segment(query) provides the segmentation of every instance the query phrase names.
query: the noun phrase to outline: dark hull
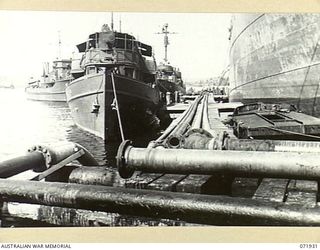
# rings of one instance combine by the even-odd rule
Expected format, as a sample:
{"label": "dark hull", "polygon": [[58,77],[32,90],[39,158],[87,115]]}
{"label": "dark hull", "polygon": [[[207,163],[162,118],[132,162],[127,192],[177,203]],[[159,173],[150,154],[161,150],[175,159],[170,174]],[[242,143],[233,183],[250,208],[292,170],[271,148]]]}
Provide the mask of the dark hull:
{"label": "dark hull", "polygon": [[[106,140],[120,140],[120,135],[119,122],[118,122],[116,110],[112,109],[112,104],[114,101],[114,97],[111,79],[111,76],[103,73],[85,76],[80,78],[67,85],[66,94],[67,92],[67,99],[73,119],[77,126],[93,134]],[[149,127],[149,114],[154,114],[159,105],[159,95],[157,90],[144,83],[124,76],[114,75],[116,89],[122,125],[124,132],[125,139],[131,139],[140,133],[145,133]]]}
{"label": "dark hull", "polygon": [[37,87],[39,88],[34,87],[30,87],[30,86],[25,89],[26,94],[28,99],[32,100],[43,101],[62,102],[66,102],[66,95],[65,91],[66,85],[71,80],[60,80],[55,82],[55,84],[51,87]]}
{"label": "dark hull", "polygon": [[163,80],[159,80],[161,79],[157,80],[158,82],[160,91],[166,93],[164,92],[169,92],[173,93],[177,91],[183,93],[185,93],[185,89],[179,85],[175,83],[169,81]]}
{"label": "dark hull", "polygon": [[320,25],[320,14],[241,14],[234,16],[230,54],[230,101],[240,101],[245,103],[249,103],[257,100],[270,103],[285,102],[296,105],[298,109],[312,115],[319,115],[320,105],[319,100],[320,96],[319,85],[320,55],[319,37]]}

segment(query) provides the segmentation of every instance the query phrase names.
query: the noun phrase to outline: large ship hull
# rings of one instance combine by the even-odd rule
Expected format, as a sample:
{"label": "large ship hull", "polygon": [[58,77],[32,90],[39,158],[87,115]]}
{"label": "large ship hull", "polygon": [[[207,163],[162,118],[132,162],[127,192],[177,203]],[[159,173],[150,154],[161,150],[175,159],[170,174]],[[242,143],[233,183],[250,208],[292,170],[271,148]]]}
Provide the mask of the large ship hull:
{"label": "large ship hull", "polygon": [[300,110],[312,115],[320,115],[320,109],[319,73],[320,67],[320,34],[320,14],[239,14],[233,16],[230,56],[230,101],[240,101],[246,103],[258,101],[270,103],[281,102],[293,104]]}
{"label": "large ship hull", "polygon": [[45,86],[38,87],[30,86],[25,89],[26,94],[28,99],[33,100],[40,101],[61,102],[66,102],[66,92],[65,94],[66,84],[71,81],[69,80],[57,80],[52,87],[43,87]]}
{"label": "large ship hull", "polygon": [[[75,123],[78,127],[106,140],[120,140],[120,130],[118,117],[114,106],[115,102],[111,75],[103,73],[96,73],[98,74],[87,75],[77,79],[68,84],[66,89],[67,101],[71,110],[71,114]],[[159,105],[159,95],[158,91],[147,84],[127,77],[114,74],[114,81],[124,135],[126,139],[132,139],[137,135],[142,134],[149,130],[150,122],[150,116],[155,113]]]}

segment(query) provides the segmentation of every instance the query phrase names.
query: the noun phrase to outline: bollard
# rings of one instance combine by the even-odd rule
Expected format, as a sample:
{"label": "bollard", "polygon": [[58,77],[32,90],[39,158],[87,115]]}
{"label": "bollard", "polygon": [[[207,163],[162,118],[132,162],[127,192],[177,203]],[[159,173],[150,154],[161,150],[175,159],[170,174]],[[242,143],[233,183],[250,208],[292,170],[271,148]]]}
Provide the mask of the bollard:
{"label": "bollard", "polygon": [[96,211],[111,212],[129,215],[183,220],[187,222],[214,225],[271,225],[320,226],[320,212],[319,208],[307,208],[297,205],[287,205],[282,203],[244,198],[233,198],[226,196],[205,195],[136,189],[118,188],[103,186],[75,184],[37,182],[10,180],[0,180],[0,195],[4,201],[25,203],[64,207]]}
{"label": "bollard", "polygon": [[135,170],[158,173],[185,174],[200,174],[211,175],[217,173],[228,173],[237,176],[250,176],[284,178],[313,179],[320,179],[320,154],[316,153],[278,152],[267,152],[259,151],[255,152],[249,151],[232,151],[212,150],[178,149],[136,148],[131,146],[129,141],[125,141],[120,145],[117,155],[117,164],[120,177],[127,178],[131,177]]}

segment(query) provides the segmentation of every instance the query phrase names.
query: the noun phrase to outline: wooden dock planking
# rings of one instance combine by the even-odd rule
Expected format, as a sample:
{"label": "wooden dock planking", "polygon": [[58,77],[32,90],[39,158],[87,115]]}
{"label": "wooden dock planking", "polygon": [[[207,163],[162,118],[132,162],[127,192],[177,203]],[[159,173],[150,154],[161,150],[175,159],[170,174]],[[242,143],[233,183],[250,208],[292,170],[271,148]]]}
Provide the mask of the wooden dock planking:
{"label": "wooden dock planking", "polygon": [[154,180],[148,184],[148,185],[144,188],[153,190],[170,191],[176,191],[176,185],[180,182],[187,177],[187,175],[169,174],[165,174],[160,177]]}
{"label": "wooden dock planking", "polygon": [[283,179],[263,178],[261,182],[254,195],[253,194],[253,199],[257,199],[262,200],[277,202],[283,202],[286,198],[286,191],[289,180],[287,179]]}
{"label": "wooden dock planking", "polygon": [[125,186],[126,188],[143,189],[145,189],[148,185],[150,183],[164,175],[165,174],[153,173],[140,173],[140,174],[134,177],[127,180],[126,179]]}
{"label": "wooden dock planking", "polygon": [[256,191],[259,185],[259,179],[257,178],[248,178],[236,177],[233,182],[232,185],[232,191],[231,193],[232,197],[252,198]]}
{"label": "wooden dock planking", "polygon": [[203,191],[205,183],[209,180],[211,176],[209,175],[197,175],[191,174],[193,175],[189,175],[184,179],[176,185],[176,192],[193,193],[201,194]]}
{"label": "wooden dock planking", "polygon": [[318,184],[317,181],[297,180],[290,180],[290,181],[287,188],[287,193],[286,204],[295,204],[300,205],[306,207],[315,207],[317,203]]}

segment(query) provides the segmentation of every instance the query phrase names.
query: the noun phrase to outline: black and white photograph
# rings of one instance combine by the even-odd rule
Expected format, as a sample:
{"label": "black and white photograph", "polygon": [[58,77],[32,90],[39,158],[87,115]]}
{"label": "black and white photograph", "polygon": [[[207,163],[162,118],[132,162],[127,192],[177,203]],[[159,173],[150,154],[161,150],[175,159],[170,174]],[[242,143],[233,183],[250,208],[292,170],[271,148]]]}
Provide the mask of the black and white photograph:
{"label": "black and white photograph", "polygon": [[145,227],[256,226],[301,226],[308,227],[320,225],[319,191],[318,184],[320,177],[320,13],[199,13],[42,11],[0,10],[0,69],[0,197],[1,203],[0,224],[3,228],[48,227]]}

